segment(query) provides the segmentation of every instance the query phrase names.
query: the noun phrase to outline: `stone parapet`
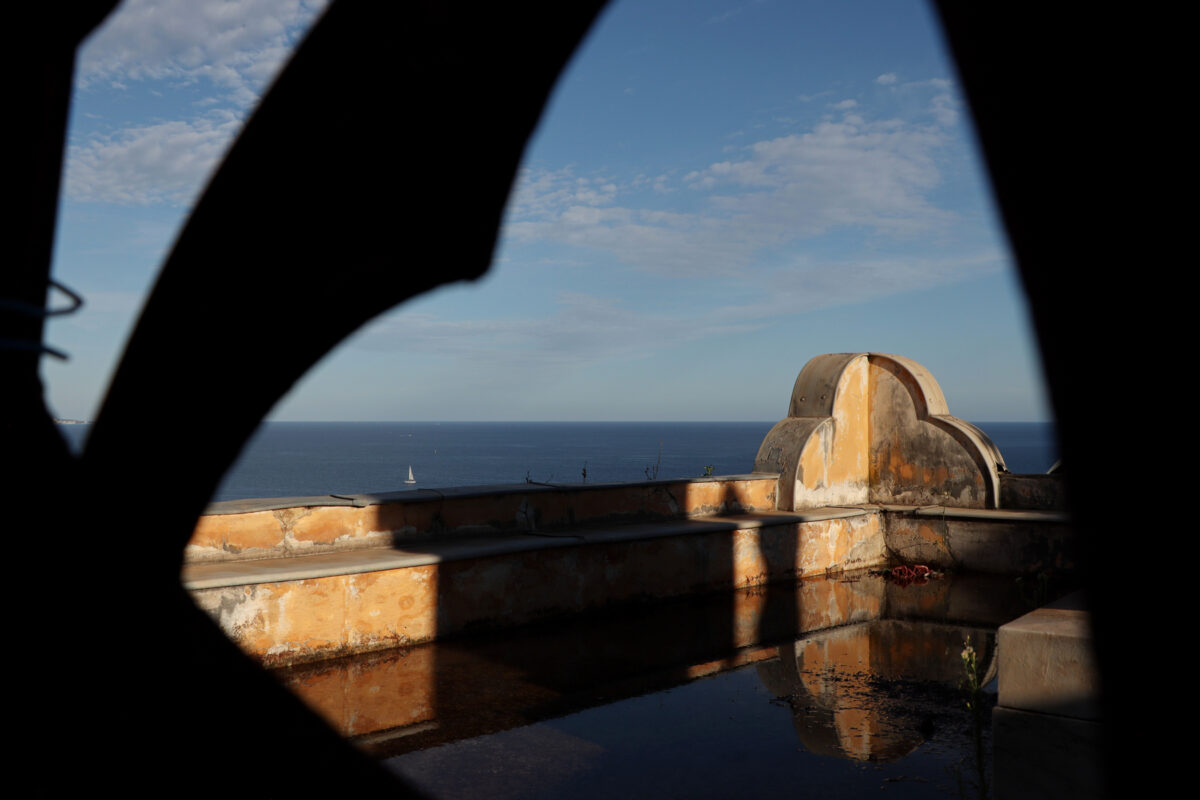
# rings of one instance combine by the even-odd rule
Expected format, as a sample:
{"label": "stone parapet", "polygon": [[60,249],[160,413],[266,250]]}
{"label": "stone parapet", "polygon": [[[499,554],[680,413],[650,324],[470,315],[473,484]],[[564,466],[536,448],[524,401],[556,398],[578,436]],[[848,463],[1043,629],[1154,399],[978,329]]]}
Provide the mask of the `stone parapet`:
{"label": "stone parapet", "polygon": [[303,556],[342,550],[384,547],[430,539],[508,532],[548,533],[576,526],[668,520],[772,510],[776,507],[776,475],[759,474],[631,483],[562,485],[527,484],[409,491],[388,494],[266,499],[212,504],[199,522],[184,554],[187,561],[219,561]]}
{"label": "stone parapet", "polygon": [[1000,477],[1001,498],[1000,505],[1004,508],[1065,511],[1067,506],[1064,475],[1060,472],[1049,474],[1024,474],[1002,473]]}
{"label": "stone parapet", "polygon": [[1066,514],[1059,512],[1016,510],[967,509],[939,506],[906,506],[887,504],[879,507],[885,511],[886,540],[892,562],[909,564],[918,563],[937,569],[1015,575],[1068,572],[1077,566],[1076,540]]}

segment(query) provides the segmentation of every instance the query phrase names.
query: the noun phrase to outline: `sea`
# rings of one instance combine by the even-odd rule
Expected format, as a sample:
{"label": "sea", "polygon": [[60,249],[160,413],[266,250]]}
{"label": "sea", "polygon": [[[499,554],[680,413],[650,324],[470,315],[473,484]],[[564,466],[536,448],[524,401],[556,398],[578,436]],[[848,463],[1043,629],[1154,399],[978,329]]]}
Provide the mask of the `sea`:
{"label": "sea", "polygon": [[[439,488],[532,482],[549,484],[618,482],[749,473],[759,446],[773,422],[266,422],[260,427],[220,486],[213,500],[392,492],[418,488]],[[1058,458],[1053,422],[976,422],[998,445],[1011,472],[1044,473]],[[75,449],[80,448],[91,425],[78,424],[59,427]],[[411,469],[415,484],[405,483]]]}

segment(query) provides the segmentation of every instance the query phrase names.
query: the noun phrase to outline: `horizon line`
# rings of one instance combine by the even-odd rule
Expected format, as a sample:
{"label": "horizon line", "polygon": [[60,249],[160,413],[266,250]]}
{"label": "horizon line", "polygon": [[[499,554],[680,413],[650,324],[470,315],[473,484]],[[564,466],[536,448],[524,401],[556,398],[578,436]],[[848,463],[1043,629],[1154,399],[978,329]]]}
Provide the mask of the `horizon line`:
{"label": "horizon line", "polygon": [[[684,419],[591,420],[579,419],[493,419],[489,420],[471,419],[423,419],[401,420],[376,419],[372,420],[320,419],[294,420],[290,419],[265,419],[259,423],[318,424],[768,424],[775,425],[779,420]],[[1055,420],[1036,419],[978,420],[965,419],[973,424],[1055,424]],[[96,421],[64,418],[55,418],[54,423],[65,425],[80,424],[91,425]]]}

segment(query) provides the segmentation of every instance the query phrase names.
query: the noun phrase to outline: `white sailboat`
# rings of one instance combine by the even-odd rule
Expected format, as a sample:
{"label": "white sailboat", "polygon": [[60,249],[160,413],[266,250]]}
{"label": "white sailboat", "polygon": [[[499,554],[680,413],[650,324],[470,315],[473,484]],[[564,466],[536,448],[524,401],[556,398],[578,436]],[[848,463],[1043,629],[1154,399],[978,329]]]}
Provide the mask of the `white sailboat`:
{"label": "white sailboat", "polygon": [[404,483],[407,484],[416,484],[411,465],[409,465],[408,472],[408,476]]}

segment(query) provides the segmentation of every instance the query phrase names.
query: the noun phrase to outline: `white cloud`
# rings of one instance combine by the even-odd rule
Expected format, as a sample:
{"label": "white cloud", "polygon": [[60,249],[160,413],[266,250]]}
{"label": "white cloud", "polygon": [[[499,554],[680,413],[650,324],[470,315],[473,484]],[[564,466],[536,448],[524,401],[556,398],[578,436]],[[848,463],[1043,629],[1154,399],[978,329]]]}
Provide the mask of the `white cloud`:
{"label": "white cloud", "polygon": [[928,230],[950,221],[954,214],[934,207],[924,196],[941,181],[933,154],[942,143],[940,132],[895,121],[868,123],[850,115],[841,122],[824,121],[808,133],[759,142],[748,148],[750,154],[744,161],[715,163],[700,174],[699,180],[736,190],[712,197],[713,205],[729,219],[752,218],[758,230],[769,230],[778,236],[790,229],[793,237],[816,236],[839,226],[862,226],[880,233],[911,234]]}
{"label": "white cloud", "polygon": [[[181,85],[205,83],[205,94],[192,102],[191,109],[206,108],[210,111],[190,118],[179,115],[142,124],[106,129],[76,137],[67,153],[66,194],[74,200],[135,205],[189,203],[198,193],[240,129],[244,118],[328,0],[126,0],[85,44],[80,53],[77,87],[85,94],[92,86],[109,86],[124,91],[141,90],[157,97],[168,96]],[[161,102],[154,107],[159,114],[172,114]]]}
{"label": "white cloud", "polygon": [[[745,262],[751,254],[749,243],[722,220],[691,213],[629,207],[615,204],[619,196],[647,183],[644,179],[622,187],[609,180],[588,180],[574,177],[570,170],[540,171],[525,169],[522,173],[508,211],[504,235],[515,242],[547,240],[609,252],[643,272],[670,273],[694,271],[700,273],[724,272]],[[653,179],[652,189],[660,194],[668,189],[665,174]],[[595,199],[597,183],[606,189],[607,204],[588,203]]]}
{"label": "white cloud", "polygon": [[526,315],[518,319],[448,320],[421,313],[401,312],[377,320],[355,342],[355,346],[370,350],[399,350],[422,355],[475,361],[494,365],[500,352],[508,365],[578,364],[613,358],[630,359],[648,357],[667,348],[706,338],[761,328],[765,322],[725,314],[722,320],[709,320],[696,312],[681,314],[647,314],[630,309],[613,299],[576,292],[560,292],[548,313],[536,318]]}
{"label": "white cloud", "polygon": [[88,202],[107,202],[126,205],[146,205],[160,203],[186,205],[195,197],[241,127],[242,120],[231,112],[218,110],[191,120],[180,120],[126,128],[111,134],[95,135],[68,148],[66,176],[66,194],[73,200]]}
{"label": "white cloud", "polygon": [[896,83],[899,77],[894,73],[885,73],[878,76],[875,80],[879,85],[891,85]]}
{"label": "white cloud", "polygon": [[646,182],[644,177],[625,185],[609,179],[579,179],[569,171],[523,170],[509,211],[505,234],[516,243],[545,240],[609,252],[636,270],[649,273],[694,276],[739,274],[757,263],[763,250],[792,245],[840,228],[855,227],[870,235],[909,237],[944,230],[956,215],[933,204],[927,194],[941,183],[935,156],[945,141],[939,128],[896,120],[870,121],[849,113],[841,121],[825,120],[806,133],[761,141],[737,150],[740,156],[685,173],[683,185],[705,195],[698,210],[665,212],[635,205],[630,195]]}
{"label": "white cloud", "polygon": [[907,81],[900,85],[900,88],[907,90],[915,89],[930,88],[943,92],[951,90],[953,86],[953,82],[948,79],[942,78],[931,78],[926,80]]}
{"label": "white cloud", "polygon": [[166,79],[190,82],[206,79],[227,91],[230,99],[243,107],[253,102],[281,66],[301,33],[324,7],[328,0],[126,0],[85,44],[80,54],[77,84],[85,89],[95,81],[117,82],[128,86],[128,82]]}
{"label": "white cloud", "polygon": [[367,350],[404,351],[423,356],[476,362],[482,367],[543,367],[557,364],[575,366],[608,359],[629,360],[653,356],[670,347],[762,329],[776,320],[811,310],[861,302],[999,271],[1007,265],[1000,251],[986,250],[955,257],[880,257],[851,260],[798,259],[771,271],[748,271],[737,280],[738,301],[696,306],[684,304],[672,311],[659,310],[654,313],[633,310],[614,299],[575,292],[561,292],[542,316],[526,314],[514,319],[451,320],[405,310],[392,313],[371,324],[353,345]]}
{"label": "white cloud", "polygon": [[947,91],[934,97],[931,101],[931,112],[941,125],[949,127],[957,123],[959,115],[959,104],[957,98]]}
{"label": "white cloud", "polygon": [[515,193],[510,200],[510,212],[523,217],[535,217],[557,212],[566,207],[580,205],[604,205],[612,202],[619,191],[617,184],[607,177],[576,177],[571,167],[551,171],[535,170],[525,167],[520,172]]}
{"label": "white cloud", "polygon": [[931,257],[927,254],[907,256],[869,257],[833,260],[799,259],[778,270],[759,276],[760,299],[748,304],[724,307],[707,315],[719,322],[726,318],[760,318],[781,317],[805,311],[864,302],[879,298],[997,272],[1008,267],[1004,255],[1000,250],[987,249],[951,256]]}
{"label": "white cloud", "polygon": [[853,99],[846,99],[832,105],[833,108],[839,110],[848,110],[854,108],[858,105],[857,101]]}
{"label": "white cloud", "polygon": [[755,2],[747,3],[733,7],[712,16],[708,19],[708,24],[721,24],[738,16],[748,8],[761,2],[761,0],[755,0]]}
{"label": "white cloud", "polygon": [[[578,246],[585,260],[589,250],[616,257],[635,271],[707,281],[728,291],[715,290],[716,301],[675,312],[634,313],[611,301],[570,295],[538,321],[452,322],[425,318],[407,322],[403,334],[381,330],[375,344],[454,356],[503,352],[526,354],[542,361],[635,357],[648,340],[668,345],[759,327],[797,312],[860,302],[982,275],[1005,268],[1003,253],[959,242],[955,213],[931,202],[932,192],[939,187],[948,134],[939,125],[895,119],[871,120],[852,113],[817,123],[808,132],[760,141],[738,150],[738,156],[684,173],[682,184],[696,190],[699,203],[669,211],[652,207],[651,178],[643,174],[626,183],[608,178],[579,178],[570,169],[522,171],[505,227],[510,261],[520,261],[521,244],[547,242]],[[848,231],[860,242],[838,245],[838,259],[813,257],[824,235]]]}

